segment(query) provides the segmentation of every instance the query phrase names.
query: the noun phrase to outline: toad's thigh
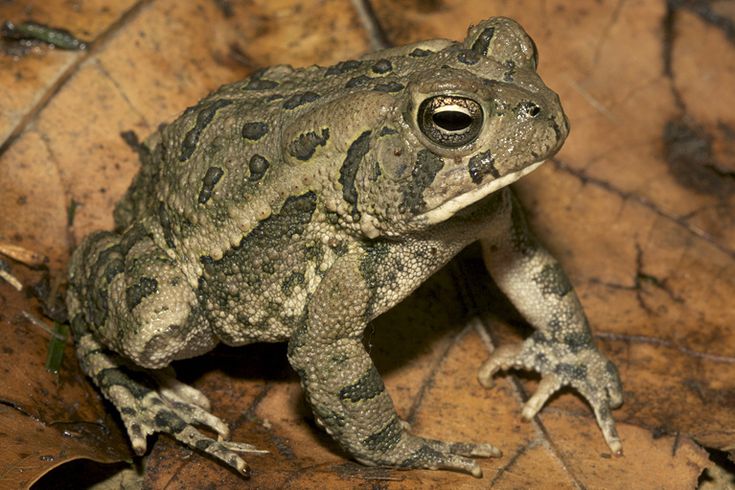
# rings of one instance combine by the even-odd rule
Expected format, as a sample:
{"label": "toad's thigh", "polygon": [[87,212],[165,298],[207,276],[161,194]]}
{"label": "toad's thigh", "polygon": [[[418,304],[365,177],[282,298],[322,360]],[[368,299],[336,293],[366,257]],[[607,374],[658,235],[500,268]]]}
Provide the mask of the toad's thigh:
{"label": "toad's thigh", "polygon": [[216,342],[197,302],[196,294],[175,262],[145,234],[130,237],[134,229],[122,234],[96,234],[86,240],[72,261],[72,278],[70,287],[77,300],[74,308],[84,315],[85,322],[96,338],[109,347],[131,359],[138,365],[151,368],[164,367],[173,360],[196,356],[211,349]]}

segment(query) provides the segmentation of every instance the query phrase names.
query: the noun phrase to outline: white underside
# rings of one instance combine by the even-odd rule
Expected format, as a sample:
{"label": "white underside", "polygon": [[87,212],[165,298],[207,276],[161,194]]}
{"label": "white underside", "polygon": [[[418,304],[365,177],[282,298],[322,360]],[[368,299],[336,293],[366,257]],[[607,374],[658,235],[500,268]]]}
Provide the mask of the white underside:
{"label": "white underside", "polygon": [[416,216],[413,221],[425,224],[433,224],[442,222],[450,218],[460,210],[482,199],[492,193],[511,184],[526,175],[530,173],[543,164],[545,160],[541,160],[518,171],[504,176],[474,190],[460,195],[423,214]]}

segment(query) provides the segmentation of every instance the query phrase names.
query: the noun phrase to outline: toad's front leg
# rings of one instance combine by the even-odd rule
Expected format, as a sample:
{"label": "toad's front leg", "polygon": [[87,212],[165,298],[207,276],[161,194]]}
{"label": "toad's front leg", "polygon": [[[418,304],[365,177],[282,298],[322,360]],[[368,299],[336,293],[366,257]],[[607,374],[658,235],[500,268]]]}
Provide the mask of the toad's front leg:
{"label": "toad's front leg", "polygon": [[365,279],[361,273],[358,256],[349,254],[339,259],[323,279],[309,303],[307,322],[293,334],[289,344],[289,360],[301,378],[302,384],[317,421],[347,451],[359,462],[369,465],[380,465],[404,468],[446,469],[467,472],[479,478],[482,474],[480,467],[471,457],[500,456],[499,450],[488,444],[454,443],[428,439],[409,434],[398,416],[381,378],[361,341],[370,299],[370,293]]}
{"label": "toad's front leg", "polygon": [[607,444],[614,453],[621,453],[622,448],[610,410],[622,404],[622,391],[616,366],[599,352],[594,344],[586,317],[568,278],[558,263],[538,242],[529,231],[519,205],[508,191],[508,208],[502,225],[494,227],[481,240],[485,262],[495,281],[529,323],[538,330],[520,345],[499,347],[480,370],[479,381],[490,388],[493,374],[501,369],[518,368],[534,370],[542,374],[542,379],[536,392],[527,402],[523,410],[523,418],[533,418],[549,397],[564,385],[572,386],[590,403]]}

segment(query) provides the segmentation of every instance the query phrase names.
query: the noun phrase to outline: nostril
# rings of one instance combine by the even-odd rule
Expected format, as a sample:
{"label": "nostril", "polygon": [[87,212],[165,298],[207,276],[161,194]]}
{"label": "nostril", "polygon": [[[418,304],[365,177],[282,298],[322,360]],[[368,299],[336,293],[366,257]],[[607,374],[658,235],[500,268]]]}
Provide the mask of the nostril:
{"label": "nostril", "polygon": [[529,101],[520,103],[517,107],[516,110],[519,116],[525,118],[536,118],[541,112],[541,108],[536,104]]}

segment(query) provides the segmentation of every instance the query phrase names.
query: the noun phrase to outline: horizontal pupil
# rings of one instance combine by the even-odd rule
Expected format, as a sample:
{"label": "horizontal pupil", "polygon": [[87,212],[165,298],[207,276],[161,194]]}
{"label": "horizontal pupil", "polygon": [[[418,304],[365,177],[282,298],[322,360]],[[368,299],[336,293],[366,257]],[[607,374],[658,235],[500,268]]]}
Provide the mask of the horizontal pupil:
{"label": "horizontal pupil", "polygon": [[444,110],[446,111],[436,112],[432,115],[433,122],[439,127],[447,131],[459,131],[468,129],[472,123],[472,119],[470,115],[460,111]]}

